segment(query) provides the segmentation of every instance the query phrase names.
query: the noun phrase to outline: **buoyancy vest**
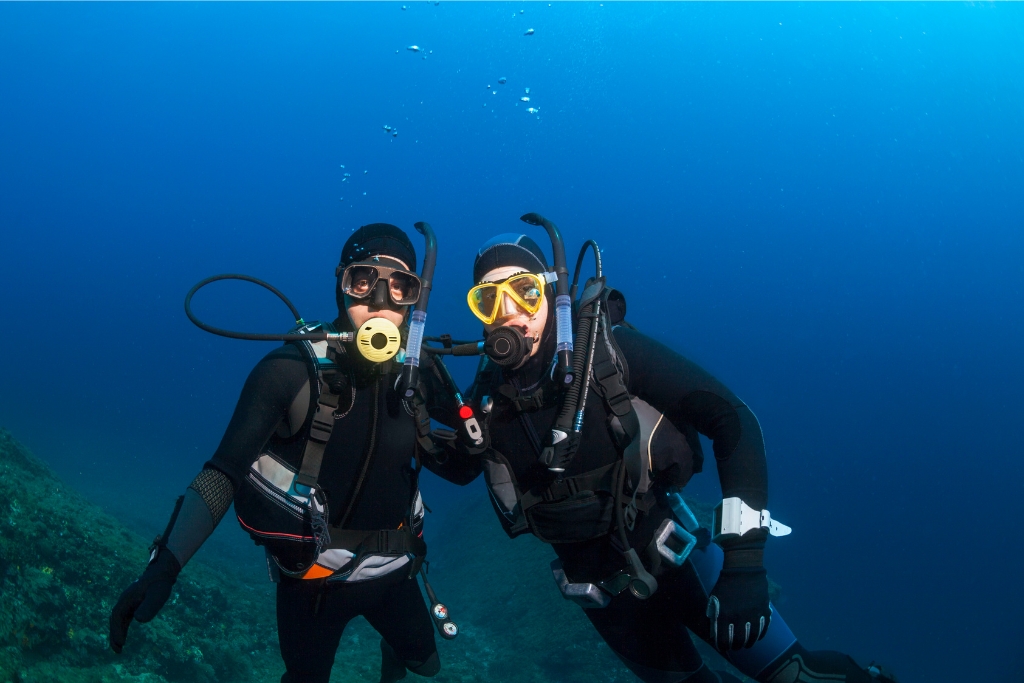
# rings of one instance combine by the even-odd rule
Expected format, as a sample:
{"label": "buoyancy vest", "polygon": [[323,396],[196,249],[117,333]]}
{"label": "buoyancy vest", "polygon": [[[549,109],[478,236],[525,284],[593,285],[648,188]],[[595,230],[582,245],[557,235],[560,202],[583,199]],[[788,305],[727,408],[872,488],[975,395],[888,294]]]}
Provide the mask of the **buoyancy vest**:
{"label": "buoyancy vest", "polygon": [[[258,545],[264,545],[274,569],[294,578],[357,581],[371,579],[405,568],[414,576],[427,552],[422,536],[424,505],[418,488],[419,452],[408,454],[417,461],[409,479],[409,507],[404,520],[396,529],[357,530],[344,527],[358,497],[362,480],[370,466],[378,440],[381,386],[398,376],[384,371],[374,386],[368,439],[360,470],[362,474],[351,495],[348,508],[336,527],[328,522],[333,516],[318,480],[324,452],[333,431],[335,419],[342,419],[353,406],[357,390],[344,369],[346,361],[327,342],[295,341],[309,369],[309,392],[299,391],[288,412],[288,417],[252,464],[234,500],[238,521]],[[417,433],[422,421],[430,422],[423,405],[405,406],[406,411],[417,423]],[[335,331],[329,323],[311,323],[297,328],[296,332]],[[281,455],[286,449],[291,453],[302,452],[300,461]]]}
{"label": "buoyancy vest", "polygon": [[[614,300],[611,306],[603,306],[590,381],[592,390],[601,397],[605,408],[608,429],[620,457],[615,461],[595,469],[525,490],[521,489],[509,460],[493,446],[481,454],[485,480],[492,504],[510,538],[529,532],[545,542],[556,544],[580,542],[606,535],[614,530],[616,521],[615,506],[620,504],[622,491],[627,495],[623,517],[627,528],[632,529],[638,514],[649,511],[657,501],[652,487],[656,462],[674,462],[682,467],[675,484],[683,484],[700,467],[701,455],[690,448],[690,442],[671,421],[645,401],[628,393],[628,365],[611,332],[616,319],[606,311],[624,311],[624,302],[618,294],[620,302]],[[479,370],[474,399],[480,401],[484,392],[495,391],[512,404],[527,432],[534,428],[525,414],[545,407],[544,387],[529,396],[521,396],[502,379],[502,369],[490,361],[485,361]],[[606,302],[618,292],[608,289],[602,294]],[[535,435],[530,441],[540,441]]]}

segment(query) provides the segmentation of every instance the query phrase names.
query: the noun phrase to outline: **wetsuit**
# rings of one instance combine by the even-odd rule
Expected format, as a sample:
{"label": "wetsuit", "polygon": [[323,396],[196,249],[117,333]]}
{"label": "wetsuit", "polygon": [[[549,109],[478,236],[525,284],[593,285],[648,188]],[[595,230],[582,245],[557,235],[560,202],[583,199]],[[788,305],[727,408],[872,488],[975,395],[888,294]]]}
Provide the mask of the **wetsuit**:
{"label": "wetsuit", "polygon": [[[437,658],[432,624],[415,578],[409,578],[404,557],[372,570],[361,567],[343,580],[304,580],[282,576],[278,585],[277,608],[281,650],[288,672],[297,681],[328,681],[334,654],[346,623],[356,615],[364,615],[411,669]],[[326,496],[329,524],[338,526],[347,512],[346,529],[398,529],[409,514],[412,480],[411,462],[416,445],[412,408],[401,399],[394,388],[395,374],[380,375],[378,367],[354,358],[350,406],[336,420],[324,453],[318,484]],[[289,413],[305,416],[310,377],[307,363],[294,345],[286,345],[267,354],[249,375],[221,443],[207,465],[228,475],[238,495],[243,495],[252,462],[267,450],[297,470],[305,441],[290,434]],[[365,465],[365,475],[356,501],[351,497]]]}
{"label": "wetsuit", "polygon": [[[628,369],[628,393],[649,403],[674,425],[675,442],[651,448],[654,488],[683,486],[704,462],[697,432],[711,439],[724,497],[738,496],[757,510],[767,506],[767,471],[762,433],[754,415],[730,390],[703,369],[644,334],[618,326],[613,331]],[[641,679],[648,682],[711,681],[719,679],[704,665],[686,629],[713,643],[705,610],[724,563],[723,550],[713,543],[695,551],[683,565],[658,576],[658,591],[648,600],[637,600],[627,590],[612,598],[608,608],[584,610],[588,618],[614,652]],[[495,400],[488,424],[490,446],[506,458],[521,490],[543,490],[555,477],[537,461],[542,437],[549,432],[558,408],[546,379],[552,355],[550,333],[544,349],[517,371],[502,370],[485,362],[468,394],[478,402],[486,395]],[[833,682],[870,680],[850,658],[836,653],[810,653],[802,648],[775,610],[766,636],[749,649],[727,652],[726,656],[745,674],[766,681],[796,681],[801,673],[827,672]],[[596,584],[625,567],[622,552],[614,546],[613,535],[606,533],[593,539],[571,543],[551,543],[570,581]],[[580,446],[564,475],[566,479],[617,462],[621,457],[608,426],[608,412],[596,391],[589,392]],[[427,466],[453,481],[469,481],[482,471],[482,459],[460,451],[444,463],[425,461]],[[646,549],[657,526],[672,513],[663,500],[639,516],[633,530],[627,534],[632,548]],[[745,535],[746,547],[735,548],[741,553],[759,553],[766,534],[760,529]],[[536,395],[537,388],[548,394],[537,406],[522,398]],[[492,494],[495,511],[510,530]]]}

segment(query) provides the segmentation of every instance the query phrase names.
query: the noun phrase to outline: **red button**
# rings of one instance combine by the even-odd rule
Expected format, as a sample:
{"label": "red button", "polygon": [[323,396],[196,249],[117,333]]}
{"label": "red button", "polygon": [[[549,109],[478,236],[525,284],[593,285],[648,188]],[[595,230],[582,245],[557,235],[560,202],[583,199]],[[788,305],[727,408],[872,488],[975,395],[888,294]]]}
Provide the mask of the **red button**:
{"label": "red button", "polygon": [[459,410],[459,417],[464,420],[466,420],[473,417],[473,412],[471,408],[467,405],[463,405]]}

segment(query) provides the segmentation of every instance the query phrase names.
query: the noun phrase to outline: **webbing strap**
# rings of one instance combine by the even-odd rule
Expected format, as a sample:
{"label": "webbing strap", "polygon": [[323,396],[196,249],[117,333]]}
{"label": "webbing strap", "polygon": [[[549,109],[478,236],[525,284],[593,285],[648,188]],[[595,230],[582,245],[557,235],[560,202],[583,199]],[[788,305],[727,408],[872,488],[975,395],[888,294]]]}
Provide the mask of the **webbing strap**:
{"label": "webbing strap", "polygon": [[524,396],[520,393],[519,388],[510,384],[503,384],[498,387],[498,393],[509,400],[513,405],[518,413],[529,412],[536,412],[545,408],[545,404],[544,387],[539,388],[532,394],[528,396]]}
{"label": "webbing strap", "polygon": [[619,371],[602,344],[598,344],[598,348],[595,351],[595,360],[593,372],[594,378],[602,389],[602,395],[612,412],[619,417],[627,415],[632,408],[628,391],[624,385]]}
{"label": "webbing strap", "polygon": [[330,527],[331,541],[327,547],[331,549],[343,549],[352,552],[358,557],[369,555],[400,555],[410,553],[418,557],[426,556],[427,547],[425,541],[405,528],[399,529],[367,530],[345,530],[335,527]]}
{"label": "webbing strap", "polygon": [[535,505],[544,502],[555,502],[571,497],[581,491],[601,491],[614,494],[613,488],[614,484],[615,472],[619,465],[617,461],[594,470],[553,482],[547,487],[540,489],[536,488],[522,493],[520,497],[520,505],[524,512]]}
{"label": "webbing strap", "polygon": [[339,396],[329,391],[321,380],[320,384],[321,390],[317,402],[317,409],[312,418],[300,467],[296,480],[298,484],[312,488],[316,485],[325,450],[334,426],[334,413],[339,403]]}

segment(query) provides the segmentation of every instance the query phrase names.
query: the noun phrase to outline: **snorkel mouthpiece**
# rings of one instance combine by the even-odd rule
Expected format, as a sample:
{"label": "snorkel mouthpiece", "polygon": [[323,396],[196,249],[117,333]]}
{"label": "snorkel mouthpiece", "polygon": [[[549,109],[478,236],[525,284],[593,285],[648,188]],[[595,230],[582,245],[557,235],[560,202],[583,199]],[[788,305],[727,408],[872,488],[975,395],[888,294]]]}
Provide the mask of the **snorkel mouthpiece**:
{"label": "snorkel mouthpiece", "polygon": [[400,348],[401,338],[398,327],[390,321],[384,318],[372,318],[361,325],[355,336],[356,347],[362,356],[371,362],[380,363],[393,358]]}

